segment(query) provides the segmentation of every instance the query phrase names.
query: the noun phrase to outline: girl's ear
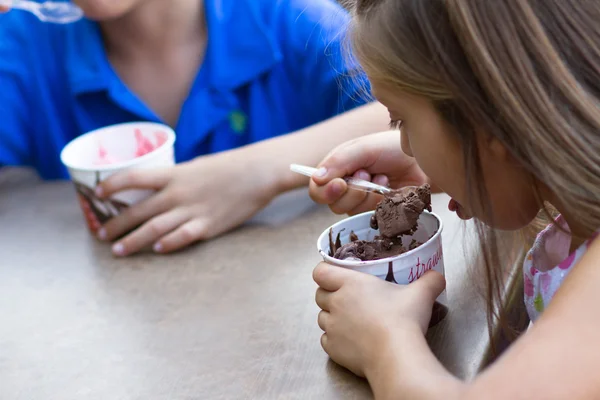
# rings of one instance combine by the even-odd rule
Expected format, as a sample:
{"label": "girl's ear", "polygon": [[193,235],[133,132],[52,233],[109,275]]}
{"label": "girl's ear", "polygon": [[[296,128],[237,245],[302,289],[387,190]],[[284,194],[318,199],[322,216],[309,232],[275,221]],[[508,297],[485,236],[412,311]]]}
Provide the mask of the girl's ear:
{"label": "girl's ear", "polygon": [[495,158],[505,161],[509,158],[509,153],[506,147],[496,137],[491,137],[488,141],[488,146],[491,153]]}
{"label": "girl's ear", "polygon": [[498,161],[508,161],[510,158],[510,154],[506,147],[503,143],[495,137],[490,135],[478,133],[479,139],[479,148],[485,151],[486,154],[481,156],[489,156]]}

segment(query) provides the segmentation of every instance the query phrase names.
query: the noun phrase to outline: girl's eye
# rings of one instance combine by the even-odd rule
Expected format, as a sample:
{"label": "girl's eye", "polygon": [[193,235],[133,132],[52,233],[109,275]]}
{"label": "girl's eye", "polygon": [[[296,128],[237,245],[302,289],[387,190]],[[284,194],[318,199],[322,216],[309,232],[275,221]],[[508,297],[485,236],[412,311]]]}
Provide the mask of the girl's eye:
{"label": "girl's eye", "polygon": [[401,120],[391,120],[389,124],[390,129],[394,130],[398,130],[402,127],[403,123],[403,121]]}

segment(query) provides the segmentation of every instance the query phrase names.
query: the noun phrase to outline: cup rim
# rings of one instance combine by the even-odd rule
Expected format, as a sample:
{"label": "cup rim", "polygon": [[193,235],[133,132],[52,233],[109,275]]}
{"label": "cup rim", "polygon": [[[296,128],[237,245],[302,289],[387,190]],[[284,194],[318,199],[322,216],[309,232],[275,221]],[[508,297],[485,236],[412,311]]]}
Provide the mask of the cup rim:
{"label": "cup rim", "polygon": [[[138,164],[143,161],[156,157],[167,149],[172,148],[176,140],[176,135],[173,129],[167,125],[159,123],[141,121],[135,122],[122,123],[105,126],[85,133],[70,141],[62,150],[60,154],[61,163],[69,169],[86,172],[109,171],[121,170]],[[94,135],[106,130],[117,128],[125,128],[131,126],[143,126],[154,127],[165,130],[167,134],[167,140],[160,146],[149,153],[139,157],[124,161],[106,165],[99,165],[92,167],[83,167],[74,165],[65,160],[66,154],[73,147],[86,138]]]}
{"label": "cup rim", "polygon": [[435,234],[420,246],[399,255],[375,260],[364,261],[340,260],[328,255],[320,245],[329,234],[330,229],[334,229],[352,219],[357,219],[366,215],[372,215],[376,212],[373,210],[342,219],[329,227],[319,236],[317,243],[317,248],[320,254],[326,262],[340,266],[348,267],[365,266],[372,266],[380,264],[387,263],[406,257],[423,250],[423,247],[435,241],[441,234],[443,230],[443,222],[437,214],[425,210],[423,213],[434,217],[438,223],[438,228]]}

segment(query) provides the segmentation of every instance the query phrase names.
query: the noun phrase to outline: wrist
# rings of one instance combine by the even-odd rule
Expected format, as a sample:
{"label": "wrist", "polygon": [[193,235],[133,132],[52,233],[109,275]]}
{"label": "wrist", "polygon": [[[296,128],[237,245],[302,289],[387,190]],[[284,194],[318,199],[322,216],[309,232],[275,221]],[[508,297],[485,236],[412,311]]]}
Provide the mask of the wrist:
{"label": "wrist", "polygon": [[256,145],[251,145],[232,150],[233,159],[232,162],[238,163],[242,175],[241,179],[249,179],[259,192],[267,203],[284,191],[281,188],[281,177],[287,170],[282,170],[276,161],[270,157],[269,152]]}
{"label": "wrist", "polygon": [[380,340],[371,363],[365,366],[364,373],[371,387],[376,400],[382,400],[403,398],[434,399],[455,399],[464,398],[464,384],[449,373],[439,362],[431,351],[420,326],[415,323],[388,333]]}
{"label": "wrist", "polygon": [[364,374],[369,383],[374,394],[375,399],[381,400],[397,398],[402,389],[401,384],[401,379],[406,375],[403,370],[403,363],[406,363],[405,357],[402,353],[402,348],[411,348],[414,341],[423,336],[419,327],[415,325],[413,328],[406,326],[401,331],[388,331],[376,341],[377,344],[373,356],[365,367]]}
{"label": "wrist", "polygon": [[[243,153],[242,159],[246,160],[249,170],[254,171],[257,176],[256,179],[260,182],[261,188],[273,198],[281,194],[286,192],[308,184],[309,179],[294,173],[290,171],[289,165],[297,160],[290,156],[289,146],[293,147],[293,144],[282,147],[284,143],[283,139],[290,139],[294,134],[287,138],[278,137],[237,149],[238,152]],[[298,157],[301,161],[303,157]]]}

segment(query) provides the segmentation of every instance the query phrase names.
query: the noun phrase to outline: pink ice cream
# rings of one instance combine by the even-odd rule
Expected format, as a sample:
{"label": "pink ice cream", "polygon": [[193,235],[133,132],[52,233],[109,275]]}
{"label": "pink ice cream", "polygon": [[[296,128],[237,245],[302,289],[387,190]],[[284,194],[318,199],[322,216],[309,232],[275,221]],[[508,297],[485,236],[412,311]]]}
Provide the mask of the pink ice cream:
{"label": "pink ice cream", "polygon": [[130,160],[131,159],[138,158],[150,153],[163,145],[167,140],[167,134],[163,132],[154,132],[154,142],[143,134],[140,129],[136,129],[134,133],[136,141],[136,149],[134,155],[130,158],[120,159],[110,156],[106,148],[99,141],[98,148],[98,157],[94,164],[97,165],[109,165]]}

